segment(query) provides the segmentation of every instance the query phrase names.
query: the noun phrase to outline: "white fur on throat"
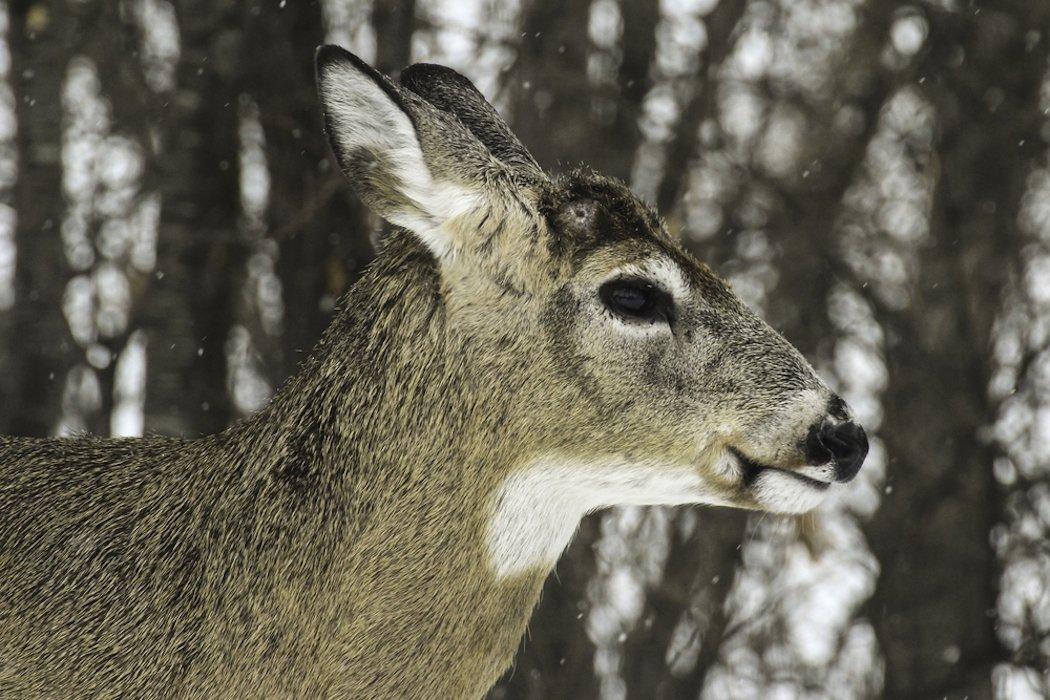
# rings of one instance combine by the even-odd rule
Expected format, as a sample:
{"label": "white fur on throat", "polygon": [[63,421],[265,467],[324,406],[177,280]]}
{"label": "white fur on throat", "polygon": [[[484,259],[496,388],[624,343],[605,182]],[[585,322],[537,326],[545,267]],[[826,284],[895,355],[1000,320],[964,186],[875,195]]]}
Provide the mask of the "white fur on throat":
{"label": "white fur on throat", "polygon": [[630,464],[620,461],[597,463],[582,463],[547,457],[520,468],[505,480],[495,498],[486,542],[490,565],[497,579],[513,577],[531,570],[552,568],[571,539],[584,515],[599,508],[616,505],[676,505],[701,503],[722,504],[721,500],[707,490],[696,467],[649,464]]}

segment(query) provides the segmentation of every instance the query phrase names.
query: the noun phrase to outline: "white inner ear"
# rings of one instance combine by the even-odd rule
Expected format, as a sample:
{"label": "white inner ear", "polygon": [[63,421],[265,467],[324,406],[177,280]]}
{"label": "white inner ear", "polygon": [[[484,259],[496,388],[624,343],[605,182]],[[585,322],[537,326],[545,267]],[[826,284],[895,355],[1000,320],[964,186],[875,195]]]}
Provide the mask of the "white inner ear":
{"label": "white inner ear", "polygon": [[477,208],[480,203],[480,194],[456,183],[436,180],[432,175],[412,121],[396,102],[370,77],[349,64],[335,63],[322,68],[321,89],[331,126],[331,135],[344,157],[352,157],[363,149],[373,154],[382,164],[390,169],[388,186],[408,203],[403,207],[377,212],[392,223],[414,232],[439,257],[448,253],[449,239],[441,229],[447,221]]}

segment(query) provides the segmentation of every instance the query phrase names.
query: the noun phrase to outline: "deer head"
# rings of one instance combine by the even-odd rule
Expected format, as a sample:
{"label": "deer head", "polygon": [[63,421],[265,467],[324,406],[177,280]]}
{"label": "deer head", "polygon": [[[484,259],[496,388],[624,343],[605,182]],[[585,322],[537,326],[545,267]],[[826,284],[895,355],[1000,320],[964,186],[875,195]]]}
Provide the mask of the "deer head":
{"label": "deer head", "polygon": [[[441,366],[460,366],[461,388],[482,411],[500,415],[498,431],[472,436],[474,451],[497,450],[509,456],[492,499],[488,546],[495,571],[504,576],[553,562],[583,512],[608,505],[703,503],[796,514],[815,508],[835,485],[854,478],[867,452],[866,436],[843,401],[829,390],[797,350],[759,318],[709,268],[686,252],[669,234],[658,216],[621,183],[583,169],[555,177],[545,173],[473,85],[449,68],[422,64],[406,69],[398,86],[337,46],[318,51],[318,78],[328,134],[339,164],[365,203],[427,248],[440,281],[431,313],[440,316],[439,334],[458,337]],[[536,520],[551,526],[537,535]]]}

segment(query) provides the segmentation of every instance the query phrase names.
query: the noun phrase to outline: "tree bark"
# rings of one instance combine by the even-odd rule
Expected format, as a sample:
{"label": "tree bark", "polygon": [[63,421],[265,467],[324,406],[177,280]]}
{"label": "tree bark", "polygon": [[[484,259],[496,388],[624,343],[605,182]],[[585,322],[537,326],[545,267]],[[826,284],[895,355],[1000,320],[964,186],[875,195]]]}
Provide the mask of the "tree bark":
{"label": "tree bark", "polygon": [[[374,256],[368,234],[370,226],[365,210],[350,193],[344,178],[329,156],[313,75],[313,53],[325,36],[319,2],[290,3],[282,7],[270,2],[251,3],[247,50],[249,57],[248,88],[259,106],[260,120],[265,134],[267,163],[270,175],[270,194],[267,215],[268,231],[279,247],[277,269],[281,281],[284,312],[280,357],[269,362],[271,377],[276,385],[292,374],[316,343],[331,318],[335,302]],[[409,46],[410,36],[381,36],[383,46]]]}
{"label": "tree bark", "polygon": [[63,294],[69,275],[61,235],[61,226],[65,210],[62,180],[62,88],[68,61],[78,41],[76,17],[44,2],[11,2],[8,9],[11,24],[8,33],[11,50],[11,72],[17,122],[18,178],[14,188],[16,264],[15,279],[15,303],[10,312],[9,333],[3,340],[8,344],[9,366],[5,368],[2,433],[25,436],[44,436],[50,434],[60,416],[62,387],[66,373],[79,356],[62,311]]}
{"label": "tree bark", "polygon": [[991,669],[1006,657],[993,628],[1000,569],[988,541],[990,530],[1002,517],[1001,493],[990,468],[997,451],[980,434],[994,420],[996,408],[989,396],[992,333],[1018,237],[1017,215],[1029,170],[1042,154],[1039,94],[1046,65],[1026,51],[1026,34],[1033,25],[1047,29],[1047,4],[988,2],[966,13],[931,12],[927,93],[937,112],[939,173],[928,245],[923,250],[911,305],[900,314],[884,309],[891,340],[887,357],[890,379],[883,436],[890,459],[888,485],[892,487],[868,531],[883,572],[869,608],[886,659],[886,697],[989,697]]}
{"label": "tree bark", "polygon": [[164,140],[160,179],[162,201],[156,273],[143,314],[148,341],[146,432],[192,436],[215,432],[225,428],[234,414],[227,386],[226,343],[241,288],[246,248],[238,230],[240,207],[238,171],[238,99],[242,89],[243,41],[239,4],[230,0],[182,0],[176,4],[181,43],[181,54],[163,128]]}
{"label": "tree bark", "polygon": [[408,66],[411,61],[411,37],[417,26],[415,0],[381,0],[373,4],[372,13],[372,21],[377,39],[377,51],[374,65],[381,72],[388,75],[394,75],[402,69]]}

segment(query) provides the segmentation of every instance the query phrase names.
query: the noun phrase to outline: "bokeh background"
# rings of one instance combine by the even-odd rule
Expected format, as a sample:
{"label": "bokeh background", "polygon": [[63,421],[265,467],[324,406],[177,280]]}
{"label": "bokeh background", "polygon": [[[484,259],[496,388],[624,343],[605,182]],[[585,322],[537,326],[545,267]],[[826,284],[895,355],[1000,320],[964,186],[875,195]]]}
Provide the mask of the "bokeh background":
{"label": "bokeh background", "polygon": [[392,74],[415,60],[448,63],[477,82],[545,167],[555,171],[583,162],[626,181],[658,206],[672,230],[805,353],[856,410],[874,441],[867,467],[806,528],[780,518],[710,508],[618,509],[588,517],[548,584],[515,664],[491,698],[841,698],[864,697],[1037,698],[1050,696],[1050,36],[1050,4],[1045,0],[405,0],[58,0],[0,4],[0,434],[198,435],[219,430],[262,406],[316,342],[340,295],[369,262],[383,229],[360,205],[334,167],[321,131],[310,64],[316,44],[338,42]]}

